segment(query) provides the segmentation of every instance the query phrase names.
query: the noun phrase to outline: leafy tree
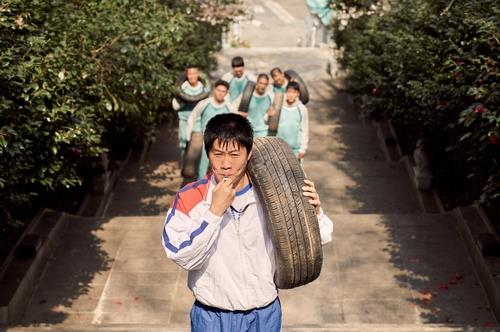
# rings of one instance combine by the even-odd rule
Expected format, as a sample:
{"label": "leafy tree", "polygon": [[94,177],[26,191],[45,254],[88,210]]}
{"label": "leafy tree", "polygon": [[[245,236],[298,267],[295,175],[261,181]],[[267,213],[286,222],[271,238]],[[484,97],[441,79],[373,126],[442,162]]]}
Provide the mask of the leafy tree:
{"label": "leafy tree", "polygon": [[[378,117],[383,116],[391,118],[401,133],[411,139],[405,150],[409,153],[415,141],[421,134],[426,137],[434,157],[434,173],[440,190],[452,189],[447,194],[452,195],[455,203],[466,203],[478,198],[485,203],[498,206],[500,199],[500,117],[499,65],[500,41],[497,34],[500,29],[500,4],[496,1],[403,0],[397,1],[344,1],[336,0],[331,3],[341,13],[335,23],[333,35],[337,45],[342,51],[341,62],[348,72],[348,79],[351,92],[363,96],[367,107]],[[472,180],[480,187],[479,192],[468,190],[466,184]]]}
{"label": "leafy tree", "polygon": [[175,92],[179,72],[189,63],[195,63],[207,70],[215,64],[213,54],[221,48],[221,34],[238,11],[237,0],[217,1],[217,11],[213,11],[213,2],[186,0],[165,1],[149,0],[118,0],[110,1],[88,0],[2,0],[0,8],[0,123],[0,228],[22,215],[37,198],[54,191],[68,190],[82,185],[90,174],[97,172],[101,153],[117,151],[124,142],[130,144],[151,133],[162,112]]}

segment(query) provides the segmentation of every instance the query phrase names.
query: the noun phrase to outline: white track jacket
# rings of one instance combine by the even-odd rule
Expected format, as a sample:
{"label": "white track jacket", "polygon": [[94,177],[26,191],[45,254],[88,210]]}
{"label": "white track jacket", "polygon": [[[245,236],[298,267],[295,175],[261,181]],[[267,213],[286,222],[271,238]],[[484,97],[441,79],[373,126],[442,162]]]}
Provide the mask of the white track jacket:
{"label": "white track jacket", "polygon": [[[221,218],[209,212],[212,192],[216,184],[215,177],[208,175],[207,177],[184,187],[176,195],[171,207],[168,212],[163,229],[162,240],[167,256],[188,271],[188,285],[197,300],[206,305],[227,310],[248,310],[265,306],[275,300],[278,294],[274,281],[275,266],[273,245],[269,236],[263,211],[251,184],[236,193],[236,197],[231,206]],[[322,212],[319,221],[322,244],[330,242],[333,225],[332,221]]]}

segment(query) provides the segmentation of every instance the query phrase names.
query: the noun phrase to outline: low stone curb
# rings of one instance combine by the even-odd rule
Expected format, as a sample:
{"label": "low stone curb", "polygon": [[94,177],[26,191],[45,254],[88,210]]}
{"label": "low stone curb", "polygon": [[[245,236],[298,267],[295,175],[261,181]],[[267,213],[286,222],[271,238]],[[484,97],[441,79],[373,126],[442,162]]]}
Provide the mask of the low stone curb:
{"label": "low stone curb", "polygon": [[124,166],[133,161],[139,164],[145,163],[147,156],[152,144],[152,138],[148,138],[143,141],[143,148],[140,150],[136,150],[130,149],[125,160],[121,163],[119,168],[111,172],[108,180],[108,184],[103,186],[105,189],[101,191],[87,193],[77,213],[78,216],[96,216],[100,217],[103,216],[113,196],[113,193],[121,173]]}
{"label": "low stone curb", "polygon": [[0,283],[2,286],[2,290],[0,294],[0,324],[10,324],[19,322],[21,320],[26,308],[37,285],[40,277],[55,247],[55,239],[60,232],[64,224],[64,213],[60,213],[49,209],[44,209],[34,218],[21,237],[2,267],[2,273],[0,276]]}
{"label": "low stone curb", "polygon": [[494,256],[488,256],[484,254],[484,245],[481,241],[481,237],[485,235],[494,239],[498,242],[499,240],[493,227],[490,221],[480,206],[476,204],[468,207],[462,207],[454,209],[453,211],[459,232],[463,239],[466,245],[480,281],[484,289],[490,304],[493,313],[498,321],[500,321],[500,257]]}
{"label": "low stone curb", "polygon": [[[481,283],[490,303],[491,307],[496,319],[500,321],[500,257],[488,256],[483,255],[480,238],[483,237],[492,238],[498,241],[500,251],[500,242],[492,225],[488,218],[480,206],[476,204],[472,206],[455,208],[453,212],[459,232],[465,243]],[[441,213],[446,212],[439,196],[435,190],[419,190],[416,183],[414,169],[415,163],[412,156],[402,155],[394,128],[390,121],[377,122],[377,133],[387,161],[402,161],[404,164],[412,183],[422,210],[425,213]],[[388,139],[394,139],[397,145],[391,146],[386,144]]]}
{"label": "low stone curb", "polygon": [[377,132],[380,142],[383,148],[386,159],[386,161],[399,161],[403,156],[403,154],[398,142],[399,142],[394,129],[390,121],[379,121],[381,122],[376,122]]}
{"label": "low stone curb", "polygon": [[[48,209],[42,209],[33,219],[20,238],[0,269],[0,284],[2,288],[0,294],[0,324],[14,324],[20,321],[49,259],[55,247],[55,240],[64,224],[64,213],[58,212]],[[152,139],[146,139],[141,150],[135,153],[131,148],[125,160],[118,169],[111,171],[102,186],[103,190],[99,192],[88,193],[80,205],[77,215],[82,216],[103,216],[110,201],[121,171],[125,165],[133,160],[139,163],[144,163],[152,143]]]}
{"label": "low stone curb", "polygon": [[444,213],[445,211],[444,207],[438,194],[434,189],[426,190],[422,190],[418,189],[417,184],[415,179],[416,175],[415,176],[414,170],[415,162],[413,161],[413,157],[405,155],[402,159],[405,165],[405,167],[412,183],[414,189],[417,195],[419,203],[424,213]]}
{"label": "low stone curb", "polygon": [[414,168],[415,164],[412,157],[407,155],[403,155],[396,133],[391,121],[381,121],[376,123],[378,137],[387,162],[403,162],[412,183],[414,189],[421,209],[423,213],[441,213],[445,212],[443,205],[439,196],[434,189],[426,190],[422,190],[418,189],[415,177]]}

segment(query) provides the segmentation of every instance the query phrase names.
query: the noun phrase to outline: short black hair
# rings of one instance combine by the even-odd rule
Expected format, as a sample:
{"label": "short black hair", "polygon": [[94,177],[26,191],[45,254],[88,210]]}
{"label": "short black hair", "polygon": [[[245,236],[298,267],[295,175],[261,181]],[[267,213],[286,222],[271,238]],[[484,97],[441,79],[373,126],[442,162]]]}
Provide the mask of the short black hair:
{"label": "short black hair", "polygon": [[226,113],[222,114],[219,114],[210,119],[206,126],[204,133],[204,144],[207,155],[213,146],[214,142],[218,139],[222,146],[229,144],[231,142],[235,142],[239,148],[242,146],[250,153],[253,145],[253,130],[249,121],[244,117],[235,113]]}
{"label": "short black hair", "polygon": [[214,85],[214,88],[216,88],[221,85],[225,86],[228,90],[229,88],[229,83],[227,81],[220,79],[216,81]]}
{"label": "short black hair", "polygon": [[233,68],[236,67],[243,67],[244,65],[244,61],[242,57],[240,56],[234,56],[231,61],[231,65]]}
{"label": "short black hair", "polygon": [[282,71],[279,67],[273,67],[275,68],[271,69],[270,73],[271,77],[275,71],[276,73],[276,71],[280,73],[281,75]]}
{"label": "short black hair", "polygon": [[264,78],[268,80],[269,82],[269,76],[267,74],[263,73],[262,73],[258,75],[257,78],[256,82],[257,82],[262,78]]}
{"label": "short black hair", "polygon": [[296,81],[292,81],[290,82],[289,82],[287,86],[287,90],[291,88],[299,92],[300,94],[300,87],[299,83],[295,82]]}
{"label": "short black hair", "polygon": [[199,67],[198,65],[192,64],[188,64],[185,69],[186,69],[186,71],[189,69],[195,68],[196,69],[200,68]]}

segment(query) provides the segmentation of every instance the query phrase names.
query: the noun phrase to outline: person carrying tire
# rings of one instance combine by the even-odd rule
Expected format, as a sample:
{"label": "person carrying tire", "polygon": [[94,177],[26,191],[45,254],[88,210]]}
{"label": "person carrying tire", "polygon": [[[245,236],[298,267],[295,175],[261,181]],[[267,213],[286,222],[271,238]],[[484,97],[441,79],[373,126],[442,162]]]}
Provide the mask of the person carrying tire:
{"label": "person carrying tire", "polygon": [[[185,80],[181,83],[180,88],[182,94],[195,98],[197,96],[202,96],[211,91],[208,86],[204,85],[200,78],[199,68],[195,65],[187,65],[185,72]],[[182,153],[184,153],[187,143],[189,139],[187,135],[187,121],[197,102],[182,102],[182,96],[172,99],[172,105],[174,110],[178,111],[179,125],[179,146]],[[197,132],[201,131],[201,124],[198,120],[193,127],[193,131]],[[181,99],[180,103],[177,98]]]}
{"label": "person carrying tire", "polygon": [[[195,131],[198,120],[200,124],[200,131],[204,132],[206,126],[211,118],[218,114],[235,112],[234,105],[228,102],[225,98],[228,92],[229,84],[223,80],[218,80],[214,85],[213,96],[212,96],[201,101],[195,106],[188,119],[187,124],[187,137],[190,138],[193,131]],[[206,176],[209,164],[208,156],[202,152],[200,162],[198,169],[198,180]]]}
{"label": "person carrying tire", "polygon": [[[300,91],[300,87],[298,83],[293,81],[288,83],[284,102],[281,109],[276,136],[286,141],[298,159],[302,160],[304,157],[308,146],[309,136],[309,128],[308,111],[305,105],[299,100]],[[275,111],[271,110],[268,115],[274,115]]]}
{"label": "person carrying tire", "polygon": [[243,58],[240,56],[236,56],[232,58],[231,63],[232,71],[227,73],[223,75],[222,79],[230,84],[228,97],[230,102],[235,102],[242,93],[248,81],[256,81],[255,77],[252,73],[245,71],[245,66]]}
{"label": "person carrying tire", "polygon": [[[182,188],[177,194],[167,214],[162,233],[162,243],[167,256],[177,264],[188,271],[188,285],[195,298],[190,314],[192,332],[219,331],[223,332],[248,331],[281,332],[281,307],[274,279],[276,266],[273,243],[267,228],[263,210],[264,202],[259,199],[247,173],[247,164],[252,154],[253,138],[252,128],[248,120],[237,114],[223,114],[213,117],[207,124],[204,134],[205,149],[211,164],[212,172],[204,178]],[[322,211],[320,199],[312,181],[306,180],[301,190],[307,204],[311,204],[318,218],[322,245],[330,242],[334,224]]]}
{"label": "person carrying tire", "polygon": [[263,137],[268,135],[268,123],[267,125],[268,114],[272,105],[273,97],[273,93],[268,89],[269,83],[269,78],[267,74],[260,74],[257,78],[255,89],[249,104],[247,118],[251,124],[254,132],[254,137]]}
{"label": "person carrying tire", "polygon": [[271,69],[270,74],[273,80],[273,92],[279,92],[285,94],[287,89],[288,81],[283,72],[279,67],[274,67],[276,68]]}

